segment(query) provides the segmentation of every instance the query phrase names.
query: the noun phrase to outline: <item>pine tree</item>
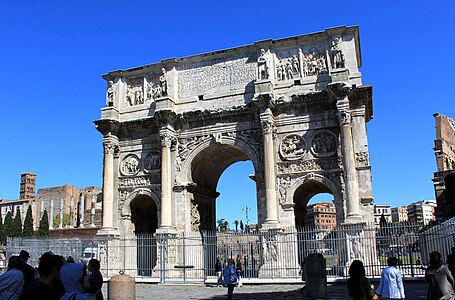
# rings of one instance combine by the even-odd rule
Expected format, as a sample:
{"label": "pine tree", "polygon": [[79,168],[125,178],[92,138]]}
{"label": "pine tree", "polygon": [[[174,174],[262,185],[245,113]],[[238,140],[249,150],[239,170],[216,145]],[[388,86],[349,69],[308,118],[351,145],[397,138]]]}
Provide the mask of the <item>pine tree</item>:
{"label": "pine tree", "polygon": [[22,224],[20,208],[18,207],[16,207],[16,211],[14,219],[11,233],[13,237],[22,237]]}
{"label": "pine tree", "polygon": [[44,210],[39,226],[37,233],[37,236],[40,237],[48,237],[49,235],[49,222],[48,217],[47,210]]}
{"label": "pine tree", "polygon": [[23,229],[23,237],[33,237],[33,220],[32,215],[31,206],[28,206],[27,212],[26,215],[24,222]]}
{"label": "pine tree", "polygon": [[1,214],[1,210],[0,213],[0,245],[4,245],[5,243],[5,236],[3,223],[3,219]]}
{"label": "pine tree", "polygon": [[4,223],[4,235],[5,245],[6,243],[6,238],[10,236],[12,236],[12,232],[13,222],[12,216],[10,211],[9,210],[5,216]]}

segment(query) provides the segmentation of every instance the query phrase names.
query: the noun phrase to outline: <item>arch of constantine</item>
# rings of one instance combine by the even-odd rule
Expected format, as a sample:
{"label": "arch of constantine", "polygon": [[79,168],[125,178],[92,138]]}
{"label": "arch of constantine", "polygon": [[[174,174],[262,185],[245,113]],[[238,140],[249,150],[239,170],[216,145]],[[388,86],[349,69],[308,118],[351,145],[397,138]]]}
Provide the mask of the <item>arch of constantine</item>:
{"label": "arch of constantine", "polygon": [[98,235],[118,235],[134,233],[155,233],[159,235],[169,235],[185,232],[216,230],[217,183],[222,173],[235,162],[250,160],[254,166],[257,197],[258,224],[262,231],[274,232],[285,228],[302,226],[303,210],[312,196],[321,192],[333,195],[337,211],[337,223],[348,226],[373,222],[373,201],[366,124],[372,117],[372,86],[362,85],[360,48],[358,26],[331,28],[321,32],[277,40],[264,40],[245,46],[188,57],[168,59],[160,62],[131,69],[110,72],[102,77],[107,81],[106,106],[101,111],[101,118],[94,123],[103,135],[104,155],[103,226]]}

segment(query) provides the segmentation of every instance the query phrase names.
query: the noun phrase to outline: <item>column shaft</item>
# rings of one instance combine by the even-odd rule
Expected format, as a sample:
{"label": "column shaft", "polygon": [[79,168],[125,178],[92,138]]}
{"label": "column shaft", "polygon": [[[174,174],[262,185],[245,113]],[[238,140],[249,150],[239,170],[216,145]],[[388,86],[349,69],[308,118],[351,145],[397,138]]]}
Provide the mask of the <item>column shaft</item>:
{"label": "column shaft", "polygon": [[339,110],[341,127],[341,139],[343,154],[343,160],[345,181],[346,195],[347,201],[346,205],[347,211],[347,221],[361,220],[360,211],[359,191],[355,159],[355,155],[353,143],[351,117],[347,109],[349,102],[346,96],[343,100],[339,101],[337,105]]}
{"label": "column shaft", "polygon": [[172,182],[171,161],[170,138],[166,136],[163,136],[162,147],[161,177],[161,222],[160,227],[172,227],[172,207],[171,202],[172,188],[171,184]]}

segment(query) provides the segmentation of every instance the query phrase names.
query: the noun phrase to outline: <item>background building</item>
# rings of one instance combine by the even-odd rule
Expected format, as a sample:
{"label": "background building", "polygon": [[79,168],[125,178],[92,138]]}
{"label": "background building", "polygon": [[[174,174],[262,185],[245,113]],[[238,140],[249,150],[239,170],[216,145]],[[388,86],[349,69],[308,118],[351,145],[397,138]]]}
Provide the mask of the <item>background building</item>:
{"label": "background building", "polygon": [[69,185],[39,189],[36,196],[36,175],[29,172],[21,174],[20,189],[20,200],[0,200],[0,210],[2,219],[9,210],[14,218],[17,208],[20,208],[21,218],[23,222],[29,206],[31,207],[35,231],[38,227],[45,209],[48,214],[50,229],[76,228],[85,227],[96,227],[102,225],[102,189],[93,186],[84,188],[79,188]]}
{"label": "background building", "polygon": [[455,120],[438,113],[434,115],[436,122],[436,138],[434,142],[435,145],[433,149],[436,157],[437,170],[434,174],[433,180],[434,184],[436,201],[437,201],[436,218],[439,221],[443,221],[451,218],[455,216]]}
{"label": "background building", "polygon": [[375,225],[379,225],[382,215],[384,215],[384,217],[388,224],[392,222],[391,214],[391,210],[390,205],[384,204],[376,204],[378,205],[374,205],[374,221]]}
{"label": "background building", "polygon": [[423,200],[418,202],[413,203],[407,206],[408,214],[408,221],[419,224],[427,225],[436,219],[434,214],[436,206],[436,200]]}
{"label": "background building", "polygon": [[323,202],[319,203],[311,204],[307,206],[307,213],[305,219],[305,227],[313,227],[323,229],[332,229],[336,227],[336,208],[334,204],[329,202]]}
{"label": "background building", "polygon": [[392,222],[406,222],[408,221],[408,217],[407,206],[403,206],[399,207],[391,208],[391,214]]}

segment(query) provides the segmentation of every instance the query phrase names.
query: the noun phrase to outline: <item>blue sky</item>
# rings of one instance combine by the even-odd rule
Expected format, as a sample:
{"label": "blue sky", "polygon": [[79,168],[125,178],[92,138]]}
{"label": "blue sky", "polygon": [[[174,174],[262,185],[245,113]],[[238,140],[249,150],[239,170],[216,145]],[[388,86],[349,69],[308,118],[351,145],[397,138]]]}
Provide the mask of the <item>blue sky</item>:
{"label": "blue sky", "polygon": [[[20,172],[31,171],[38,175],[38,188],[70,184],[79,187],[102,185],[102,150],[101,137],[92,122],[100,117],[100,109],[104,106],[106,85],[101,75],[113,70],[130,68],[155,62],[172,57],[181,57],[244,45],[269,38],[276,39],[319,31],[341,25],[359,25],[363,65],[361,69],[364,84],[373,84],[374,119],[368,123],[368,130],[373,179],[373,194],[377,203],[387,203],[396,206],[424,199],[435,199],[431,178],[436,168],[432,147],[435,136],[434,113],[440,112],[455,119],[455,1],[232,1],[27,1],[1,0],[0,5],[0,91],[0,167],[0,199],[18,199]],[[250,223],[257,222],[254,187],[247,175],[252,173],[251,163],[231,166],[222,176],[218,189],[220,193],[218,216],[230,220],[245,218],[242,207],[251,207]]]}

